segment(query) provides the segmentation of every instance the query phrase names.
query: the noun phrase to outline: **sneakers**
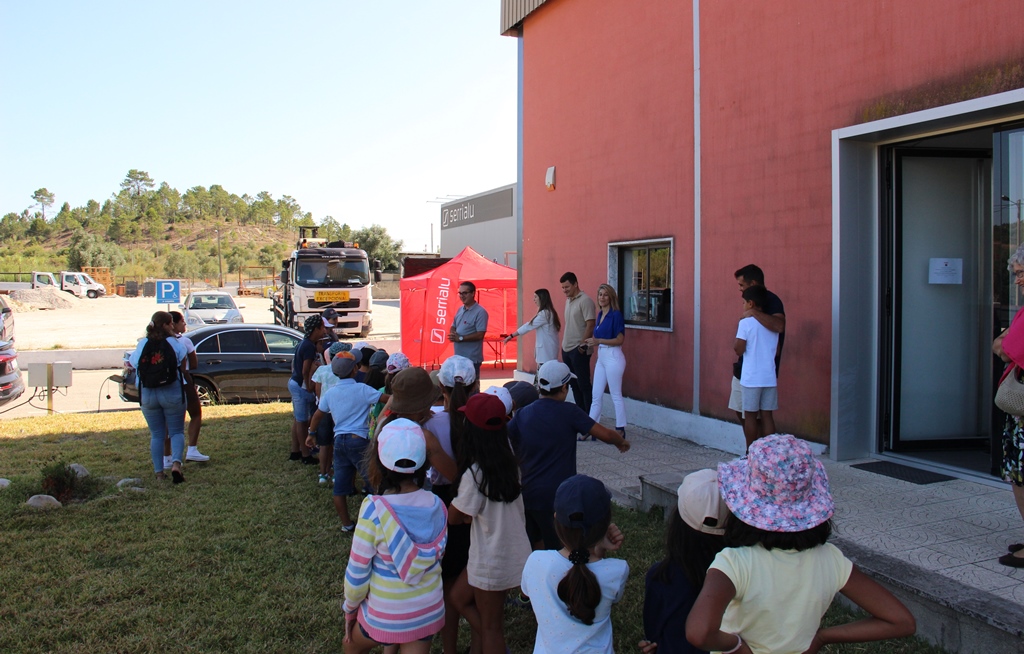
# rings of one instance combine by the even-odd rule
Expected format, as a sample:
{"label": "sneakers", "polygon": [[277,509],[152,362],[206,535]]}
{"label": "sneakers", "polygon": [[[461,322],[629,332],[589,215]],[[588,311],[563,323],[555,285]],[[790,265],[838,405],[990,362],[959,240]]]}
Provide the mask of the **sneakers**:
{"label": "sneakers", "polygon": [[309,455],[311,456],[302,457],[301,460],[303,464],[308,465],[319,465],[319,459],[315,456]]}
{"label": "sneakers", "polygon": [[201,453],[196,446],[188,446],[187,452],[185,460],[193,462],[204,462],[209,461],[210,457]]}
{"label": "sneakers", "polygon": [[292,461],[299,461],[303,458],[300,452],[291,452],[290,455],[289,460]]}
{"label": "sneakers", "polygon": [[173,464],[172,457],[170,456],[163,456],[163,467],[165,471],[169,471]]}
{"label": "sneakers", "polygon": [[326,484],[330,482],[331,481],[328,475],[324,474],[320,474],[318,477],[318,483],[322,485],[322,484]]}
{"label": "sneakers", "polygon": [[353,524],[346,525],[342,525],[341,530],[346,533],[350,533],[354,532],[356,526],[355,523],[351,523]]}

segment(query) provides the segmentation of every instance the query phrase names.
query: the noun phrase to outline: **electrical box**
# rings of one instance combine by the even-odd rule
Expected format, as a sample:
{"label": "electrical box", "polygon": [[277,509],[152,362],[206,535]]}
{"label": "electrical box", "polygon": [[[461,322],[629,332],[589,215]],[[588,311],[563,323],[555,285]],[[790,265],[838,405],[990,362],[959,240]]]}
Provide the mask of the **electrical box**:
{"label": "electrical box", "polygon": [[29,363],[28,367],[27,386],[37,388],[44,388],[48,386],[47,375],[47,367],[51,364],[43,363]]}
{"label": "electrical box", "polygon": [[57,361],[52,364],[53,368],[53,387],[68,387],[72,386],[72,363],[69,361]]}
{"label": "electrical box", "polygon": [[[72,386],[72,363],[69,361],[59,361],[50,363],[29,363],[28,368],[27,386],[35,388],[63,387],[68,387]],[[48,378],[48,368],[52,367],[52,385]]]}

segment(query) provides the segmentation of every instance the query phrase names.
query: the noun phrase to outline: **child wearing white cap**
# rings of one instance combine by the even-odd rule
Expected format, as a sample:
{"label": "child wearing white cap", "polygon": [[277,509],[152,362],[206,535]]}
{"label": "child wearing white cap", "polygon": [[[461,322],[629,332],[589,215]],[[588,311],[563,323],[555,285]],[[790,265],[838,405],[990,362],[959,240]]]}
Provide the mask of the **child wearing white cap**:
{"label": "child wearing white cap", "polygon": [[447,515],[443,502],[433,494],[422,489],[427,469],[426,444],[421,427],[405,418],[394,420],[381,428],[368,469],[371,484],[378,494],[368,495],[362,504],[345,575],[345,597],[343,606],[345,617],[344,652],[366,653],[381,645],[401,645],[401,652],[427,654],[434,634],[445,624],[440,563],[447,539]]}

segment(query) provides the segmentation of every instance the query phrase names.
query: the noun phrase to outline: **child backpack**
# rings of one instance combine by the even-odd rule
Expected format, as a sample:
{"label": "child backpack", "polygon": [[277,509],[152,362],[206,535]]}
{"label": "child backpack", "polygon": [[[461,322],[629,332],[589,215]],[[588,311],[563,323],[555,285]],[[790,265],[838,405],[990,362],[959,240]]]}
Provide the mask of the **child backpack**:
{"label": "child backpack", "polygon": [[157,388],[173,384],[178,378],[178,364],[176,354],[168,339],[148,339],[144,346],[138,362],[138,376],[141,386],[145,388]]}

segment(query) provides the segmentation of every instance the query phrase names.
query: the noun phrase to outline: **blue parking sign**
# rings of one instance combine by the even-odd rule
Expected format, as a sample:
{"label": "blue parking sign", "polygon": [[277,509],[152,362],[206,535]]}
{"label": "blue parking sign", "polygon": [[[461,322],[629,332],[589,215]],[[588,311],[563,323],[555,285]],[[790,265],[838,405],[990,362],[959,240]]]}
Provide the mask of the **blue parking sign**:
{"label": "blue parking sign", "polygon": [[175,304],[180,303],[181,299],[180,294],[180,280],[156,280],[156,302],[159,304]]}

